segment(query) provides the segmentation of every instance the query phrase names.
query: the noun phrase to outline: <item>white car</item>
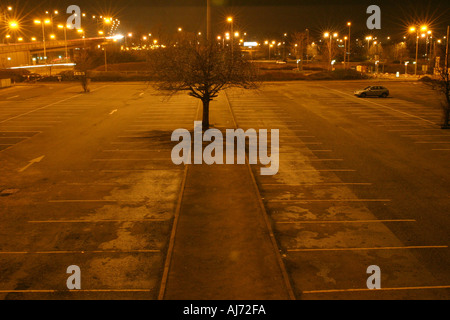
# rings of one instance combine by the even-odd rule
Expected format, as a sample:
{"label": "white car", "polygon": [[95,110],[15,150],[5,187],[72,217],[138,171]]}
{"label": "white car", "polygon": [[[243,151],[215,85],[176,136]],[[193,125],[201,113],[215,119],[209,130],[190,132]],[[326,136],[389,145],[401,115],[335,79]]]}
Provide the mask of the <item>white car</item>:
{"label": "white car", "polygon": [[354,91],[354,95],[358,97],[363,98],[371,96],[375,96],[379,97],[386,98],[388,97],[390,93],[388,89],[382,86],[369,86],[362,90]]}

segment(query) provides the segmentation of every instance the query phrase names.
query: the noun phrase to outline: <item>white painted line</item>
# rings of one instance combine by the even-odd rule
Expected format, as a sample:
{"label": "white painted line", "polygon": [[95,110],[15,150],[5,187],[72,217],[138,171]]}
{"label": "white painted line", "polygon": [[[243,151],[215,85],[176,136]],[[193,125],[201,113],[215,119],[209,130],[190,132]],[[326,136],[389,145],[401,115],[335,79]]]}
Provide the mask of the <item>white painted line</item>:
{"label": "white painted line", "polygon": [[[18,118],[23,116],[49,107],[58,104],[62,103],[77,97],[81,96],[83,94],[78,94],[68,98],[52,103],[36,109],[34,109],[28,112],[12,117],[2,121],[0,121],[0,123],[2,123]],[[103,86],[101,87],[90,91],[93,92],[107,86]]]}
{"label": "white painted line", "polygon": [[118,254],[125,253],[158,253],[161,251],[159,250],[96,250],[92,251],[39,251],[33,252],[29,251],[17,252],[4,252],[0,251],[0,255],[18,255],[39,254],[89,254],[110,253],[120,253]]}
{"label": "white painted line", "polygon": [[168,219],[102,219],[104,220],[98,219],[100,220],[55,220],[33,221],[28,221],[28,223],[36,224],[57,223],[95,223],[114,222],[112,223],[121,222],[166,222],[170,220]]}
{"label": "white painted line", "polygon": [[101,152],[153,152],[151,153],[158,152],[158,153],[165,152],[169,152],[170,154],[170,148],[168,148],[164,150],[160,149],[161,150],[150,149],[143,149],[127,150],[123,149],[117,150],[104,150]]}
{"label": "white painted line", "polygon": [[450,144],[450,141],[417,141],[413,143],[422,144]]}
{"label": "white painted line", "polygon": [[285,186],[290,187],[294,187],[313,186],[344,186],[348,185],[363,186],[371,186],[374,184],[370,183],[305,183],[303,184],[260,184],[263,186],[275,186],[283,187]]}
{"label": "white painted line", "polygon": [[320,145],[324,143],[318,142],[293,142],[291,143],[283,143],[283,145],[291,146],[302,145]]}
{"label": "white painted line", "polygon": [[292,202],[290,203],[296,202],[300,203],[319,202],[389,202],[392,200],[388,199],[304,199],[292,200],[288,199],[290,200],[266,200],[269,202],[275,203]]}
{"label": "white painted line", "polygon": [[313,169],[309,170],[301,169],[289,169],[289,172],[356,172],[356,170],[348,169]]}
{"label": "white painted line", "polygon": [[169,156],[168,158],[160,159],[95,159],[91,161],[97,162],[101,162],[116,161],[166,161],[171,160]]}
{"label": "white painted line", "polygon": [[421,127],[421,126],[425,128],[425,125],[408,124],[382,124],[384,125],[379,124],[379,125],[376,126],[383,127]]}
{"label": "white painted line", "polygon": [[375,250],[400,250],[421,249],[446,249],[449,247],[447,246],[405,246],[403,247],[381,247],[359,248],[322,248],[300,249],[289,249],[286,251],[291,252],[313,252],[334,251],[366,251]]}
{"label": "white painted line", "polygon": [[30,294],[37,293],[65,293],[69,292],[74,294],[77,293],[98,293],[119,292],[151,292],[155,290],[145,289],[83,289],[81,290],[0,290],[0,293],[26,293]]}
{"label": "white painted line", "polygon": [[27,125],[3,125],[5,126],[1,126],[1,128],[52,128],[53,126],[36,125],[31,126]]}
{"label": "white painted line", "polygon": [[6,98],[6,100],[13,99],[19,97],[19,95],[15,95],[17,96],[14,96]]}
{"label": "white painted line", "polygon": [[[438,124],[428,120],[411,114],[392,108],[386,106],[369,100],[364,100],[364,102],[371,103],[378,106],[388,109],[392,111],[400,113],[411,117],[416,118],[431,124],[436,125]],[[359,99],[361,98],[354,97],[353,95],[345,93],[341,91],[334,89],[329,88],[327,87],[323,87],[326,88],[329,90],[335,91],[347,96],[349,96],[357,100],[361,103],[363,102]]]}
{"label": "white painted line", "polygon": [[35,159],[31,160],[30,160],[28,165],[18,170],[19,173],[23,172],[29,168],[30,166],[36,163],[38,163],[42,161],[45,156],[42,156]]}
{"label": "white painted line", "polygon": [[328,221],[313,220],[305,221],[281,221],[275,223],[279,224],[334,224],[361,223],[377,223],[398,222],[417,222],[416,220],[408,219],[399,219],[397,220],[345,220],[341,221],[337,220],[333,221],[328,220]]}
{"label": "white painted line", "polygon": [[117,109],[116,109],[112,111],[108,114],[111,115],[112,115],[118,111]]}
{"label": "white painted line", "polygon": [[414,135],[411,134],[407,135],[401,135],[404,137],[450,137],[450,135]]}
{"label": "white painted line", "polygon": [[183,171],[183,166],[178,166],[181,168],[179,169],[168,168],[162,169],[158,168],[150,169],[140,169],[132,170],[134,169],[115,170],[102,170],[99,172],[104,173],[115,173],[134,172],[153,172],[157,171],[172,172],[175,170],[180,172]]}
{"label": "white painted line", "polygon": [[386,131],[391,132],[403,132],[405,131],[410,132],[414,132],[431,131],[436,131],[440,129],[435,128],[437,129],[391,129]]}
{"label": "white painted line", "polygon": [[375,293],[381,291],[390,291],[411,290],[424,290],[445,289],[450,289],[450,285],[445,285],[447,286],[429,286],[407,287],[386,288],[382,288],[374,290],[373,290],[365,288],[361,289],[343,289],[321,290],[316,290],[302,291],[302,294],[313,294],[334,293],[359,292],[370,292]]}
{"label": "white painted line", "polygon": [[3,136],[5,137],[0,137],[0,139],[26,139],[31,137],[28,136]]}
{"label": "white painted line", "polygon": [[118,200],[109,200],[97,199],[93,200],[79,199],[76,199],[72,200],[50,200],[47,202],[52,203],[89,203],[104,202],[108,203],[108,202],[112,203],[123,202],[133,202],[146,201],[144,200],[122,200],[124,201]]}
{"label": "white painted line", "polygon": [[293,159],[291,160],[287,159],[285,160],[279,160],[279,162],[324,162],[331,161],[329,162],[338,161],[345,161],[342,159],[309,159],[299,160]]}

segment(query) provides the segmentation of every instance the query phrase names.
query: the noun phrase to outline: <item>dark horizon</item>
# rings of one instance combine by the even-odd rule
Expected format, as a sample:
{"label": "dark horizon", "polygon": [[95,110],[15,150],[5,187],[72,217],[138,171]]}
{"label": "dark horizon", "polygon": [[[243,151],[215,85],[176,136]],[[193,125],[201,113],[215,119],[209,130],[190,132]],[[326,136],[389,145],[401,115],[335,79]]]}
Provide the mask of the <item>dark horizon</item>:
{"label": "dark horizon", "polygon": [[[235,17],[235,29],[243,32],[247,32],[250,38],[273,37],[278,37],[282,34],[309,29],[313,37],[319,37],[324,31],[341,32],[346,32],[346,21],[352,21],[352,31],[356,36],[370,34],[383,36],[387,35],[399,38],[407,33],[407,26],[415,21],[426,22],[439,35],[443,35],[446,25],[450,23],[448,16],[450,6],[448,1],[441,0],[419,1],[404,1],[393,3],[384,0],[375,2],[350,0],[332,1],[320,0],[315,2],[284,0],[279,1],[229,0],[212,0],[213,35],[221,33],[229,27],[226,22],[226,17],[231,15]],[[156,0],[145,1],[141,0],[92,1],[80,0],[76,4],[89,14],[96,14],[113,15],[122,21],[121,28],[122,32],[141,30],[146,33],[156,29],[163,29],[169,33],[180,27],[187,31],[194,32],[204,32],[206,28],[206,0],[174,0],[170,1]],[[22,9],[22,15],[27,13],[32,20],[38,11],[59,9],[62,14],[65,7],[75,3],[67,1],[43,1],[37,9],[28,1],[11,1],[11,4]],[[382,30],[367,30],[366,21],[369,16],[366,12],[367,7],[372,4],[376,4],[381,7]],[[27,7],[34,7],[33,12],[29,13]]]}

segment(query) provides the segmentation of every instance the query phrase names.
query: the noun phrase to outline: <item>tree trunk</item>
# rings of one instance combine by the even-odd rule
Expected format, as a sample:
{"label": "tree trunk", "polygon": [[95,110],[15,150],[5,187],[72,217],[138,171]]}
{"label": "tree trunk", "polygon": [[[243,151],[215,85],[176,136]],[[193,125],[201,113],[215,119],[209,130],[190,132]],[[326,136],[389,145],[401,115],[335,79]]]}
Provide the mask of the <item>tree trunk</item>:
{"label": "tree trunk", "polygon": [[202,127],[204,131],[205,131],[209,129],[210,122],[209,124],[209,111],[210,99],[208,98],[206,98],[202,100],[203,104],[203,114]]}

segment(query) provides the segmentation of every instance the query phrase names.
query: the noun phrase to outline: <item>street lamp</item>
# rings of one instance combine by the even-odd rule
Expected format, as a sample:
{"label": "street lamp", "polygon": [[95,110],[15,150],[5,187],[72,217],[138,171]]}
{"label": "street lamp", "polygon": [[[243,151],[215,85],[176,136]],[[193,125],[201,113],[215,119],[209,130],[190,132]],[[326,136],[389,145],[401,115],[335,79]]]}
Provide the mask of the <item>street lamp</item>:
{"label": "street lamp", "polygon": [[370,41],[374,39],[373,38],[372,36],[368,36],[364,39],[366,39],[368,43],[367,55],[368,53],[368,59],[370,59]]}
{"label": "street lamp", "polygon": [[[350,63],[351,47],[351,27],[352,23],[350,22],[348,22],[347,25],[349,29],[348,38],[348,52],[347,59],[349,65]],[[345,59],[344,61],[344,66],[345,64]]]}
{"label": "street lamp", "polygon": [[[230,26],[231,30],[230,35],[233,35],[234,33],[234,21],[233,17],[228,17],[227,20],[228,23],[230,23]],[[232,58],[233,60],[234,43],[233,38],[235,37],[231,36],[231,48]]]}
{"label": "street lamp", "polygon": [[17,21],[10,21],[9,23],[9,27],[11,30],[15,30],[19,28],[19,25]]}
{"label": "street lamp", "polygon": [[346,35],[344,38],[344,66],[346,69],[346,64],[347,48],[347,44],[348,38]]}
{"label": "street lamp", "polygon": [[37,26],[38,25],[40,24],[42,27],[43,47],[44,47],[44,61],[46,65],[47,63],[46,45],[45,32],[45,24],[51,24],[51,20],[47,19],[43,20],[34,20],[34,22]]}
{"label": "street lamp", "polygon": [[60,29],[63,29],[64,30],[65,44],[65,59],[67,62],[68,57],[68,53],[67,36],[67,25],[58,25],[59,30]]}
{"label": "street lamp", "polygon": [[324,34],[324,38],[328,38],[329,40],[329,67],[328,65],[329,71],[332,67],[332,63],[331,65],[332,59],[332,39],[333,37],[337,38],[338,37],[338,33],[334,33],[333,35],[329,32],[325,32]]}
{"label": "street lamp", "polygon": [[417,75],[418,56],[419,35],[419,29],[423,32],[426,32],[428,28],[428,27],[424,25],[419,28],[419,27],[420,26],[412,26],[409,28],[409,32],[412,33],[416,32],[416,46],[415,71],[415,75]]}

